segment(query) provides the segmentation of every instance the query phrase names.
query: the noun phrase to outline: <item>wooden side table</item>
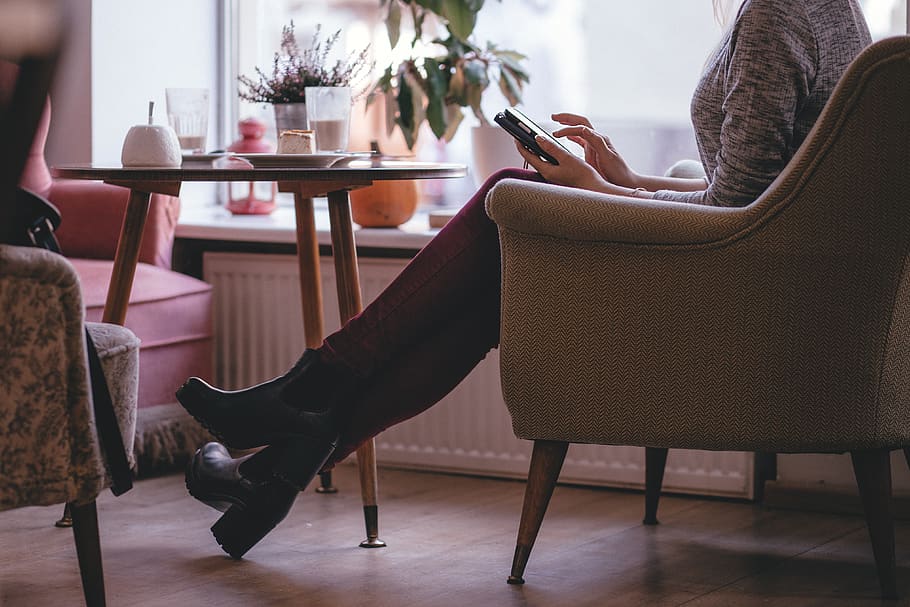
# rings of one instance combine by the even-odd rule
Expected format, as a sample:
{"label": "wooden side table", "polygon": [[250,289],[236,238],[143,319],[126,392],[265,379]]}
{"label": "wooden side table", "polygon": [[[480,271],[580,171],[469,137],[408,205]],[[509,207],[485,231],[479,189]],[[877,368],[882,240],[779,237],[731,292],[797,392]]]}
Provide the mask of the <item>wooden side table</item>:
{"label": "wooden side table", "polygon": [[[362,310],[362,298],[348,191],[382,180],[456,178],[467,175],[464,165],[394,161],[356,161],[341,168],[304,168],[289,166],[262,168],[219,168],[199,166],[172,168],[130,168],[96,165],[71,165],[54,167],[51,173],[57,178],[99,180],[129,188],[131,192],[117,248],[111,281],[104,309],[103,321],[117,324],[124,323],[145,223],[152,192],[177,196],[182,183],[188,181],[276,181],[280,191],[293,193],[295,202],[297,251],[306,347],[315,348],[322,344],[324,324],[318,245],[316,237],[313,197],[327,196],[340,317],[342,324]],[[375,441],[369,440],[357,450],[357,456],[367,537],[359,546],[369,548],[385,546],[378,533],[378,486],[376,472]]]}

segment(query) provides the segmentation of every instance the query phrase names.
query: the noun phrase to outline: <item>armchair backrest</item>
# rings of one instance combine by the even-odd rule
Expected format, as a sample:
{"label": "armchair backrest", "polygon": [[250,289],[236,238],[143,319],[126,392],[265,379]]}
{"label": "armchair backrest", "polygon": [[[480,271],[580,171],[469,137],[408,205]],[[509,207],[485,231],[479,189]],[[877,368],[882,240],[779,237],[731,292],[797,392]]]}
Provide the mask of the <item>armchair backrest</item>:
{"label": "armchair backrest", "polygon": [[858,357],[854,364],[868,373],[869,398],[879,401],[877,413],[885,424],[892,415],[896,424],[910,398],[910,210],[910,36],[899,36],[875,43],[854,60],[838,84],[826,108],[795,158],[756,205],[768,207],[755,228],[768,231],[765,245],[804,267],[784,274],[796,277],[811,276],[813,263],[819,275],[819,289],[805,288],[806,302],[817,307],[820,331],[851,331],[852,353]]}

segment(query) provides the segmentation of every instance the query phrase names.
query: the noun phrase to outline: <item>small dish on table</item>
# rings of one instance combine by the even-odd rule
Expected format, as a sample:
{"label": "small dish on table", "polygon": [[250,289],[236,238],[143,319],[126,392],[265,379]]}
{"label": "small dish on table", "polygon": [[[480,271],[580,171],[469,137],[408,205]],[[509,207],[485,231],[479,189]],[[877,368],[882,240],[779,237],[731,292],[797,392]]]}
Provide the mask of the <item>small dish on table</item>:
{"label": "small dish on table", "polygon": [[357,157],[353,154],[341,153],[284,154],[248,153],[250,154],[236,154],[251,163],[255,168],[327,168],[348,158]]}

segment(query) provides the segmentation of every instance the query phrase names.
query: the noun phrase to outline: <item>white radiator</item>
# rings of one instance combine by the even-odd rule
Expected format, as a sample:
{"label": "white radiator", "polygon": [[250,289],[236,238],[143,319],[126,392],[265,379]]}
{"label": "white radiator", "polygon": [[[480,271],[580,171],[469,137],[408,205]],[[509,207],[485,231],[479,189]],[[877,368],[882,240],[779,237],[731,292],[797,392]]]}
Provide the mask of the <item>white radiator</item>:
{"label": "white radiator", "polygon": [[[204,255],[204,279],[214,287],[216,382],[228,390],[261,382],[285,371],[301,354],[304,344],[296,257],[291,256],[209,252]],[[498,374],[498,351],[493,351],[452,393],[425,413],[387,430],[376,438],[378,460],[384,465],[523,478],[527,473],[532,444],[513,437],[509,415],[502,400]],[[666,491],[751,498],[753,490],[753,457],[752,453],[689,451],[670,451],[663,484]],[[635,488],[644,487],[644,448],[571,445],[560,478],[561,482]],[[364,303],[369,302],[397,275],[407,260],[360,258],[360,275]],[[326,257],[321,263],[326,331],[331,332],[340,326],[332,261]]]}

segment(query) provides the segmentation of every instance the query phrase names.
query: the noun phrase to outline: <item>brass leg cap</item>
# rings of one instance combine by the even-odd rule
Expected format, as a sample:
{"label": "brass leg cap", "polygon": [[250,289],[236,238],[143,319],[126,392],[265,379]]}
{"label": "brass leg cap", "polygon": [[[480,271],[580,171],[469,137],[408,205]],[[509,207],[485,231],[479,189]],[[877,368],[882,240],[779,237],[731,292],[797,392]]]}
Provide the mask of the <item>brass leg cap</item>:
{"label": "brass leg cap", "polygon": [[321,494],[333,494],[338,493],[338,489],[333,486],[323,486],[319,485],[321,486],[316,487],[315,492]]}
{"label": "brass leg cap", "polygon": [[71,528],[73,525],[73,521],[71,517],[66,516],[55,522],[55,527],[62,528]]}
{"label": "brass leg cap", "polygon": [[521,585],[525,583],[525,581],[522,577],[510,575],[507,580],[507,583],[511,585]]}
{"label": "brass leg cap", "polygon": [[386,543],[378,538],[368,538],[359,544],[360,547],[365,548],[379,548],[386,547]]}

